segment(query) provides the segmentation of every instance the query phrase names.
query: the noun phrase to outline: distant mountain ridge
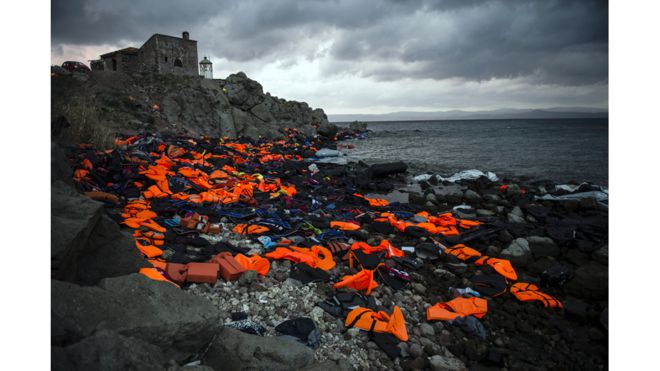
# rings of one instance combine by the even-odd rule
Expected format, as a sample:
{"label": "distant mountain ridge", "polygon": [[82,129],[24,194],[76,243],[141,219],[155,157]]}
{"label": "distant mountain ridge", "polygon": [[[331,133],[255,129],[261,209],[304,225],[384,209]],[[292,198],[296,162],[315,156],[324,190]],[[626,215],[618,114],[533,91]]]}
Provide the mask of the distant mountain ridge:
{"label": "distant mountain ridge", "polygon": [[603,109],[584,107],[553,107],[555,108],[533,109],[504,109],[477,111],[467,111],[459,110],[428,112],[412,112],[405,111],[382,114],[328,114],[329,122],[373,121],[406,121],[429,120],[464,120],[487,119],[540,119],[563,118],[608,118],[608,111]]}

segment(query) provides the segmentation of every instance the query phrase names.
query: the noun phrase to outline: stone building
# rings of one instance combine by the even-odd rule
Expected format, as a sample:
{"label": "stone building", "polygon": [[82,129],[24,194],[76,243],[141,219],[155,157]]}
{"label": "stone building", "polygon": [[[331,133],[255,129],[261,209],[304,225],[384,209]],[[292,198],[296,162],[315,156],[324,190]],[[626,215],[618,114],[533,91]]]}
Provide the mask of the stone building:
{"label": "stone building", "polygon": [[197,41],[189,39],[189,33],[184,31],[181,38],[167,35],[157,34],[152,35],[139,49],[131,47],[100,55],[100,61],[91,62],[93,69],[102,69],[108,71],[141,72],[195,76],[199,75],[198,68]]}

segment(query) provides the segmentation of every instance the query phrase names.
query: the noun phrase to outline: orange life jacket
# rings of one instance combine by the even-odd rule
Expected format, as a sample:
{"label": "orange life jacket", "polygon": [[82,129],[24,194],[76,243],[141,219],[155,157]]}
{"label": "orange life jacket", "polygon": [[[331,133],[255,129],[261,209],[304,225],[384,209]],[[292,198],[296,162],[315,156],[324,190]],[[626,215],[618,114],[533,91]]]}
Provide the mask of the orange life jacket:
{"label": "orange life jacket", "polygon": [[333,258],[333,256],[329,249],[319,245],[315,245],[310,248],[306,248],[291,246],[289,248],[297,252],[305,254],[311,256],[314,260],[314,266],[321,269],[325,270],[329,270],[335,267],[336,264]]}
{"label": "orange life jacket", "polygon": [[496,272],[508,279],[513,281],[517,280],[517,274],[511,264],[509,260],[503,259],[494,258],[486,256],[483,256],[476,261],[475,260],[475,265],[481,266],[482,265],[487,264],[493,268]]}
{"label": "orange life jacket", "polygon": [[260,234],[268,232],[270,230],[269,228],[265,226],[257,225],[237,224],[232,230],[236,233],[243,235],[254,234]]}
{"label": "orange life jacket", "polygon": [[438,303],[431,307],[427,308],[427,320],[452,320],[456,318],[471,315],[480,319],[487,313],[488,309],[487,300],[482,298],[474,297],[468,298],[458,297],[445,303]]}
{"label": "orange life jacket", "polygon": [[389,333],[393,335],[401,341],[407,341],[408,337],[405,320],[399,306],[394,306],[392,316],[383,311],[376,312],[368,308],[358,307],[350,311],[345,320],[345,325],[347,328],[356,327],[369,332]]}
{"label": "orange life jacket", "polygon": [[348,287],[360,291],[365,290],[365,295],[369,295],[373,289],[377,287],[378,283],[373,279],[373,270],[366,269],[362,269],[361,271],[353,275],[344,276],[341,281],[334,284],[333,287],[336,288]]}
{"label": "orange life jacket", "polygon": [[343,230],[348,231],[353,231],[358,230],[360,229],[360,225],[355,223],[338,221],[331,221],[330,224],[330,228]]}
{"label": "orange life jacket", "polygon": [[153,280],[167,282],[179,288],[180,286],[173,282],[169,280],[155,268],[140,268],[139,273]]}
{"label": "orange life jacket", "polygon": [[234,257],[245,270],[254,270],[260,275],[264,276],[269,272],[270,266],[270,262],[266,259],[262,257],[257,255],[253,255],[249,257],[239,253]]}
{"label": "orange life jacket", "polygon": [[444,252],[454,256],[460,260],[465,261],[470,259],[474,257],[480,257],[482,254],[478,251],[463,244],[458,244],[450,248],[445,249]]}
{"label": "orange life jacket", "polygon": [[[148,258],[153,258],[162,255],[163,251],[159,248],[155,246],[149,244],[145,244],[141,243],[139,239],[135,239],[135,243],[140,252]],[[149,242],[147,241],[142,241],[145,242]]]}
{"label": "orange life jacket", "polygon": [[543,303],[544,307],[557,308],[563,308],[563,306],[559,300],[545,293],[538,291],[538,287],[535,284],[519,282],[512,285],[510,291],[517,299],[524,302],[529,301],[539,301]]}
{"label": "orange life jacket", "polygon": [[351,246],[351,250],[355,250],[360,249],[367,254],[376,253],[382,251],[386,251],[386,258],[397,257],[402,257],[406,254],[401,250],[393,246],[388,240],[384,239],[385,240],[381,240],[380,244],[376,246],[371,246],[364,242],[359,241],[352,244]]}
{"label": "orange life jacket", "polygon": [[263,255],[272,259],[279,260],[284,259],[292,261],[296,263],[304,263],[312,267],[316,267],[316,262],[313,256],[300,252],[294,251],[288,248],[283,247],[279,247],[274,250]]}

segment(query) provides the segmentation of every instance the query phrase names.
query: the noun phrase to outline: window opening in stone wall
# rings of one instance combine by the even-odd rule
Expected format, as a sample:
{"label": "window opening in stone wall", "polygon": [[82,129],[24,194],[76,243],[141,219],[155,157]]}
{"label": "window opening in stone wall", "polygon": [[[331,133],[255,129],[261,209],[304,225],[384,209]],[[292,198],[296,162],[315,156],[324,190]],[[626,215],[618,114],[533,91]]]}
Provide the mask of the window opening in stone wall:
{"label": "window opening in stone wall", "polygon": [[114,59],[112,59],[112,70],[115,71],[117,70],[117,61]]}
{"label": "window opening in stone wall", "polygon": [[164,61],[167,62],[168,61],[168,57],[166,56],[164,56]]}
{"label": "window opening in stone wall", "polygon": [[183,67],[182,61],[178,58],[176,58],[174,64],[175,67]]}

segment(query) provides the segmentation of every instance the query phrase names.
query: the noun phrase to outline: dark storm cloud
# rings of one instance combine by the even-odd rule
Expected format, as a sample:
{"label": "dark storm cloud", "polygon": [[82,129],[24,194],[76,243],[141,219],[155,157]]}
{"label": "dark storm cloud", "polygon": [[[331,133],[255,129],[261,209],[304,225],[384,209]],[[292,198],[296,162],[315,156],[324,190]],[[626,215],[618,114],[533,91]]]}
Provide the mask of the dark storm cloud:
{"label": "dark storm cloud", "polygon": [[557,1],[549,0],[527,1],[470,1],[466,0],[352,1],[327,0],[301,1],[294,0],[272,1],[111,1],[91,0],[62,1],[54,0],[52,10],[52,44],[110,44],[125,40],[134,41],[137,46],[154,32],[177,34],[186,29],[200,42],[200,47],[231,61],[286,61],[296,57],[319,58],[318,45],[328,43],[323,69],[325,74],[351,74],[388,81],[406,78],[439,80],[453,78],[479,81],[494,78],[525,78],[538,83],[565,85],[580,85],[607,82],[608,14],[607,1]]}

